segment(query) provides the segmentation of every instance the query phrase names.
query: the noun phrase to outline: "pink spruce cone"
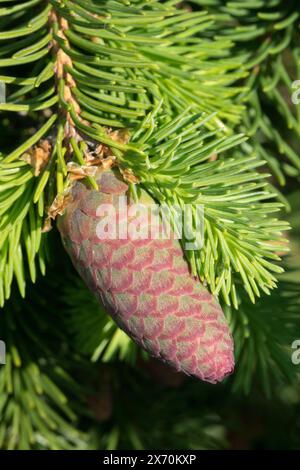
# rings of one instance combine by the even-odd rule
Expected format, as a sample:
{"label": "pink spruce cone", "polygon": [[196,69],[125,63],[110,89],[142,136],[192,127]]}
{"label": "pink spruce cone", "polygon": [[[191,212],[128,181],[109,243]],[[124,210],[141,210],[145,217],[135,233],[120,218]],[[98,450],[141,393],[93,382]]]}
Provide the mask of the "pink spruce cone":
{"label": "pink spruce cone", "polygon": [[[119,197],[126,195],[128,187],[121,179],[119,175],[110,170],[100,174],[98,178],[99,190],[90,189],[80,182],[76,183],[72,189],[72,199],[58,225],[65,246],[76,268],[89,287],[119,326],[137,343],[152,355],[164,361],[178,370],[208,382],[216,383],[232,372],[234,366],[233,341],[221,307],[213,296],[191,275],[178,240],[173,237],[169,239],[135,239],[131,236],[124,239],[99,239],[98,223],[101,219],[98,207],[103,204],[112,204],[116,210],[119,206]],[[124,213],[118,212],[118,224],[122,223]],[[149,204],[149,196],[145,194],[142,198]],[[130,200],[124,210],[131,205]]]}

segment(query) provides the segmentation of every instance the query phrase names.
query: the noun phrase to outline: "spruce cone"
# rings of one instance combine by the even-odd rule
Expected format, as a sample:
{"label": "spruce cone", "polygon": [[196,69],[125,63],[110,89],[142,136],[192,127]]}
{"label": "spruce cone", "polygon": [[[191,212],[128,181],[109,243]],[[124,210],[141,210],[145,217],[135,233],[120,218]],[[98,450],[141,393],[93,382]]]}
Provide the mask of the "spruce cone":
{"label": "spruce cone", "polygon": [[[73,187],[71,201],[58,223],[63,242],[76,268],[91,290],[103,304],[120,328],[124,330],[131,338],[152,355],[166,362],[177,370],[212,383],[219,381],[232,372],[234,365],[232,337],[220,306],[212,295],[191,275],[178,240],[173,237],[169,239],[134,239],[130,237],[123,239],[99,239],[97,228],[100,219],[98,209],[101,204],[112,204],[114,208],[119,209],[119,197],[127,194],[128,187],[121,179],[119,174],[110,170],[100,174],[98,178],[99,190],[90,189],[81,182],[77,182]],[[118,224],[122,223],[124,214],[117,210]],[[151,203],[152,199],[144,193],[143,202]],[[132,203],[127,199],[126,210]]]}

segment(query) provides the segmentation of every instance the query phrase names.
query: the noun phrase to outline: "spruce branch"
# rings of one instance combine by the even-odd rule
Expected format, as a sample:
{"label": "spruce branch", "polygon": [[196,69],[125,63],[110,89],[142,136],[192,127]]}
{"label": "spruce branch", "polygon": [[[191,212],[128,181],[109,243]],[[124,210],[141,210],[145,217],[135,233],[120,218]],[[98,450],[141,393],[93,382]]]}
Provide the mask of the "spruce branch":
{"label": "spruce branch", "polygon": [[58,316],[54,312],[59,310],[54,301],[49,305],[49,299],[56,282],[50,281],[49,276],[46,282],[39,283],[38,288],[30,289],[28,301],[21,301],[16,291],[14,298],[6,303],[0,318],[0,337],[5,338],[6,346],[6,365],[0,368],[0,389],[1,393],[0,406],[1,419],[0,428],[0,448],[9,450],[48,449],[55,450],[85,447],[85,438],[84,433],[76,429],[77,420],[76,413],[82,409],[83,390],[72,377],[72,370],[83,368],[82,360],[74,355],[68,359],[71,352],[60,327],[56,328]]}
{"label": "spruce branch", "polygon": [[225,3],[221,0],[212,1],[204,0],[190,2],[206,10],[211,11],[222,33],[216,34],[215,28],[211,28],[211,37],[232,41],[233,46],[230,50],[234,57],[239,57],[242,69],[249,74],[242,82],[246,89],[240,95],[238,101],[246,105],[243,115],[243,124],[238,129],[251,137],[250,142],[254,149],[268,165],[279,185],[284,187],[287,176],[299,179],[300,162],[299,153],[299,137],[300,121],[299,106],[292,102],[293,88],[293,81],[299,80],[300,62],[299,8],[297,0],[275,0],[271,2],[243,2]]}
{"label": "spruce branch", "polygon": [[[200,249],[185,251],[194,274],[206,281],[215,295],[221,295],[226,304],[238,307],[237,291],[236,287],[240,280],[253,303],[261,290],[268,294],[276,284],[275,274],[283,271],[275,262],[280,260],[277,252],[287,249],[282,233],[290,227],[286,222],[273,218],[272,214],[279,211],[283,204],[273,201],[275,195],[269,190],[266,176],[256,170],[263,164],[254,153],[247,158],[237,152],[234,158],[222,157],[224,151],[230,152],[246,139],[242,134],[228,137],[221,131],[206,131],[205,126],[214,116],[191,116],[189,112],[170,122],[156,117],[158,107],[152,114],[148,115],[141,127],[132,139],[139,149],[139,155],[135,155],[132,151],[125,152],[124,156],[120,156],[121,165],[131,169],[140,179],[141,183],[159,203],[168,203],[171,210],[176,205],[180,207],[185,203],[194,205],[203,204],[205,221],[204,244]],[[217,160],[212,161],[212,155],[218,155]],[[193,226],[197,226],[194,219]]]}
{"label": "spruce branch", "polygon": [[[8,298],[14,265],[20,289],[24,295],[26,271],[22,261],[25,241],[33,237],[34,228],[22,229],[28,214],[35,213],[36,240],[27,241],[31,276],[34,281],[34,258],[40,252],[39,243],[50,226],[50,220],[63,212],[72,181],[80,175],[95,187],[93,176],[96,165],[119,164],[125,173],[128,168],[158,201],[183,205],[186,201],[205,204],[206,210],[204,250],[186,253],[193,272],[208,283],[215,295],[221,294],[227,303],[237,306],[236,277],[241,276],[246,290],[253,301],[261,289],[267,292],[276,285],[273,273],[282,271],[270,261],[278,261],[276,251],[282,243],[280,232],[288,227],[275,219],[265,219],[263,214],[277,211],[280,206],[273,202],[261,204],[263,200],[272,197],[261,174],[254,169],[260,164],[255,157],[253,146],[243,143],[243,137],[232,132],[240,124],[244,105],[237,98],[247,90],[235,84],[249,73],[241,68],[241,55],[230,57],[233,37],[212,38],[210,33],[218,17],[204,11],[192,11],[177,7],[175,2],[134,2],[129,6],[120,1],[101,2],[89,0],[51,0],[46,4],[40,1],[11,4],[1,1],[0,66],[3,71],[0,80],[7,85],[7,101],[0,105],[0,111],[24,113],[36,116],[37,131],[18,147],[1,158],[4,180],[13,163],[22,185],[17,199],[10,199],[15,176],[11,180],[11,187],[3,186],[5,205],[2,213],[6,231],[2,241],[5,254],[1,263],[4,282],[2,298]],[[40,170],[24,165],[24,154],[31,155],[41,146],[41,139],[47,139],[51,148],[47,164]],[[239,150],[248,146],[247,159]],[[232,153],[227,162],[223,155],[229,149]],[[217,162],[209,157],[218,152]],[[17,235],[28,231],[29,237]]]}
{"label": "spruce branch", "polygon": [[281,280],[278,288],[272,296],[260,300],[256,303],[255,308],[244,298],[238,312],[231,312],[227,308],[228,319],[231,325],[235,339],[236,356],[238,367],[233,382],[233,391],[242,390],[248,395],[255,384],[260,383],[266,395],[270,398],[274,393],[274,386],[295,382],[297,370],[291,359],[292,351],[292,344],[295,338],[295,333],[299,328],[299,298],[300,289],[299,282]]}

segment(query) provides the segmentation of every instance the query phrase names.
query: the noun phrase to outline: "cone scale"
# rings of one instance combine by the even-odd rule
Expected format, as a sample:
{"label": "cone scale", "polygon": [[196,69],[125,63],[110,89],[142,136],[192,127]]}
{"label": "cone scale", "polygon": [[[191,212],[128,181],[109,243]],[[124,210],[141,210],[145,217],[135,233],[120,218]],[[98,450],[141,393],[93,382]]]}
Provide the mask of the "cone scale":
{"label": "cone scale", "polygon": [[[99,190],[91,189],[81,182],[76,182],[71,191],[71,201],[57,223],[64,245],[80,275],[120,328],[151,355],[167,363],[177,370],[212,383],[222,381],[234,369],[233,341],[222,310],[217,301],[200,282],[191,275],[178,240],[173,237],[166,239],[138,239],[128,236],[123,239],[99,238],[99,207],[105,204],[115,209],[119,223],[123,222],[124,214],[120,208],[120,197],[129,202],[125,206],[126,211],[131,204],[127,195],[128,187],[117,172],[109,170],[99,174],[97,179]],[[149,196],[145,195],[145,200],[149,202]]]}

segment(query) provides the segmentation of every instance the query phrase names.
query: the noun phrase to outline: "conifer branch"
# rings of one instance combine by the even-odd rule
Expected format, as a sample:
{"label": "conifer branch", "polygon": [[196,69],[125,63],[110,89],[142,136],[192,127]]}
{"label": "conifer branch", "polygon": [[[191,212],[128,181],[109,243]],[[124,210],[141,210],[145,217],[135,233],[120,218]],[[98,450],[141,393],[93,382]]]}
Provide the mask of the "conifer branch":
{"label": "conifer branch", "polygon": [[[50,225],[50,219],[63,212],[69,186],[79,174],[95,187],[93,167],[110,162],[129,169],[161,203],[166,197],[169,203],[202,202],[206,205],[205,248],[200,252],[187,254],[193,272],[208,283],[215,295],[221,294],[227,303],[237,305],[235,278],[241,276],[245,287],[252,300],[259,294],[259,288],[267,292],[276,285],[272,271],[281,271],[269,261],[279,260],[275,253],[283,242],[280,232],[288,227],[274,219],[253,223],[259,214],[280,209],[278,204],[260,202],[273,196],[254,168],[259,164],[254,157],[254,148],[244,143],[240,135],[234,136],[232,129],[239,125],[244,107],[238,102],[238,95],[247,91],[234,83],[249,73],[240,67],[241,55],[233,59],[228,55],[234,37],[208,38],[215,20],[213,15],[204,11],[190,11],[176,7],[174,2],[139,2],[129,7],[109,0],[103,5],[91,0],[52,0],[46,4],[40,1],[23,2],[23,8],[4,5],[1,11],[3,30],[0,34],[0,66],[4,71],[0,79],[7,87],[7,102],[0,104],[1,111],[31,113],[35,118],[37,131],[18,147],[3,156],[0,163],[3,181],[13,171],[9,181],[3,185],[3,235],[1,241],[3,248],[1,302],[9,296],[14,270],[23,296],[27,269],[23,263],[25,245],[32,281],[35,277],[34,259],[37,253],[44,271],[44,258],[39,245]],[[45,165],[40,165],[40,173],[24,164],[29,154],[35,163],[41,152],[41,139],[47,139],[50,150]],[[248,148],[246,164],[242,163],[242,155],[239,149]],[[223,155],[229,148],[233,159],[224,160]],[[151,159],[158,162],[154,167],[146,165]],[[218,152],[217,163],[209,157]],[[19,193],[13,192],[17,183]],[[293,16],[288,25],[297,20]],[[194,152],[187,150],[194,144]],[[198,116],[203,125],[198,127]],[[169,196],[175,187],[174,197]],[[190,116],[184,114],[189,108]]]}

